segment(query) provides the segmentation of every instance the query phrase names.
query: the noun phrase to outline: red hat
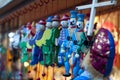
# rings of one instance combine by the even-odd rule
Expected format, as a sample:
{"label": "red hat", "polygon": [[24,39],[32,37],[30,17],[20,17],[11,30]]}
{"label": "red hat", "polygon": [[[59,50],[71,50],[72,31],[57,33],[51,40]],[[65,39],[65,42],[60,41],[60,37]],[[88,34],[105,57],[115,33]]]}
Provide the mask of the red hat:
{"label": "red hat", "polygon": [[64,14],[61,20],[66,20],[70,19],[68,15],[65,14],[65,16]]}
{"label": "red hat", "polygon": [[46,24],[45,20],[41,20],[37,23],[44,25],[46,25]]}
{"label": "red hat", "polygon": [[28,22],[27,25],[26,25],[29,30],[31,30],[32,27],[30,22]]}
{"label": "red hat", "polygon": [[53,21],[60,21],[60,16],[59,15],[55,15],[52,20]]}

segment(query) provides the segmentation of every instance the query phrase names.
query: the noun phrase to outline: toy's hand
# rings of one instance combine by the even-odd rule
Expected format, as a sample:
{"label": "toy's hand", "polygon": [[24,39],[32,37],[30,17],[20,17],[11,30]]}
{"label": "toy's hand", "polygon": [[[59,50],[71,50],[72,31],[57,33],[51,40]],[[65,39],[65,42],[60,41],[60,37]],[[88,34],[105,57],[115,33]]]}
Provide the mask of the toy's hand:
{"label": "toy's hand", "polygon": [[65,50],[63,49],[61,49],[61,53],[65,53]]}
{"label": "toy's hand", "polygon": [[75,54],[75,57],[78,58],[79,56],[79,54]]}

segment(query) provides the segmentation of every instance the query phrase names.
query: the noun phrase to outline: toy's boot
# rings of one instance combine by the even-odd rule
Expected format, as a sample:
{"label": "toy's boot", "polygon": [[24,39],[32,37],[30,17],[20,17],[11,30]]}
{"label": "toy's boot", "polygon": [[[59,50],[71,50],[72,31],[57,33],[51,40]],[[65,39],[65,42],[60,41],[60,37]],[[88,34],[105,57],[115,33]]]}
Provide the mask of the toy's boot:
{"label": "toy's boot", "polygon": [[80,68],[79,65],[76,65],[73,69],[73,78],[70,80],[72,80],[78,76],[79,68]]}
{"label": "toy's boot", "polygon": [[64,55],[63,54],[65,53],[59,53],[58,56],[58,67],[60,67],[64,65]]}
{"label": "toy's boot", "polygon": [[66,77],[72,76],[71,75],[69,72],[70,69],[70,65],[68,61],[67,61],[64,63],[65,67],[65,74],[62,75]]}

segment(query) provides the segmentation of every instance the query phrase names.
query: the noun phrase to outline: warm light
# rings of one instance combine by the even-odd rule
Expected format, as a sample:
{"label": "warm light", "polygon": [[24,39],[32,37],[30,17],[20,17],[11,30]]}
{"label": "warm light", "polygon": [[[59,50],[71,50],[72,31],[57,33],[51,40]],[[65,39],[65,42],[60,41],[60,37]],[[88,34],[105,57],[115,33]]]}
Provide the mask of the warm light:
{"label": "warm light", "polygon": [[24,67],[28,67],[29,65],[29,63],[28,62],[24,62]]}

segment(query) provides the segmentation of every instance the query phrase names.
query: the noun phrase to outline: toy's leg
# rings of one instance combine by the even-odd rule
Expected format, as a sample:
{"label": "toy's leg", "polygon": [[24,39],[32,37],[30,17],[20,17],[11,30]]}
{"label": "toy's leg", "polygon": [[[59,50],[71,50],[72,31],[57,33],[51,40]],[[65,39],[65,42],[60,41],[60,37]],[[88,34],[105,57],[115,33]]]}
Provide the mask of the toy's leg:
{"label": "toy's leg", "polygon": [[39,48],[38,57],[38,61],[43,61],[43,57],[42,50],[43,49]]}
{"label": "toy's leg", "polygon": [[22,49],[22,54],[21,61],[22,63],[27,61],[28,59],[28,54],[26,50],[26,48]]}
{"label": "toy's leg", "polygon": [[72,74],[69,73],[70,69],[70,67],[68,55],[68,53],[67,51],[65,57],[66,59],[64,63],[65,69],[65,74],[62,76],[68,77]]}
{"label": "toy's leg", "polygon": [[59,53],[58,56],[58,67],[60,67],[64,65],[64,57],[63,59],[64,55],[63,54],[65,53]]}
{"label": "toy's leg", "polygon": [[59,46],[56,46],[56,51],[54,55],[54,63],[58,64],[58,56],[59,50]]}
{"label": "toy's leg", "polygon": [[38,57],[39,47],[37,46],[35,46],[32,51],[32,59],[30,63],[30,65],[34,65],[38,63]]}
{"label": "toy's leg", "polygon": [[80,69],[79,63],[80,64],[79,62],[78,64],[78,60],[77,62],[73,69],[73,78],[77,77],[79,69]]}
{"label": "toy's leg", "polygon": [[44,65],[48,66],[46,65],[51,65],[52,63],[51,58],[52,58],[51,54],[46,54],[46,64]]}

